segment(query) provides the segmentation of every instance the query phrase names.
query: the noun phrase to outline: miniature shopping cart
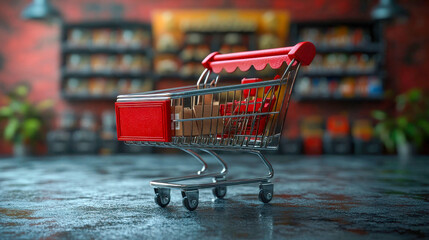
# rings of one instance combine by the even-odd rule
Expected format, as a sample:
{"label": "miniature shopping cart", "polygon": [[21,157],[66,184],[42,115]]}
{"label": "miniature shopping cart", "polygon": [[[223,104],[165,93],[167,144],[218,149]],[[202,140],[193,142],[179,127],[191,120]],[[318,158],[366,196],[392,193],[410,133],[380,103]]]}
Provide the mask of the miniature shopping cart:
{"label": "miniature shopping cart", "polygon": [[[227,191],[226,187],[231,185],[259,183],[259,199],[266,204],[273,198],[273,184],[269,182],[274,173],[271,165],[260,150],[274,150],[278,148],[284,122],[295,79],[301,65],[310,65],[315,55],[315,46],[309,42],[303,42],[291,47],[226,54],[212,53],[203,60],[202,64],[205,68],[195,85],[184,87],[118,96],[116,104],[117,129],[118,139],[130,145],[178,148],[191,155],[203,164],[203,168],[194,175],[156,180],[150,183],[155,189],[155,202],[163,208],[170,203],[170,188],[181,189],[184,206],[191,211],[197,209],[199,198],[199,189],[211,188],[216,198],[223,198]],[[241,151],[257,155],[268,170],[268,175],[262,177],[246,179],[227,179],[228,166],[214,150]],[[243,72],[262,71],[268,64],[273,69],[285,69],[283,73],[267,80],[256,78],[244,78],[232,85],[221,85],[223,69],[228,75],[236,72],[237,68]],[[205,152],[216,160],[223,169],[218,172],[207,173],[207,164],[197,151]],[[199,180],[203,178],[213,178],[212,182],[189,183],[189,180]]]}

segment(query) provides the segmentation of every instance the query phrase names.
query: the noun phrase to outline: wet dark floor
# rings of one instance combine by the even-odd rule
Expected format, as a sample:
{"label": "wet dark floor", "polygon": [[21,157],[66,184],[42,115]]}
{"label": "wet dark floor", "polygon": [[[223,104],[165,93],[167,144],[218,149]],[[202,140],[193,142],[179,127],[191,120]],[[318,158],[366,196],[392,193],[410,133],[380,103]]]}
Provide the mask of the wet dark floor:
{"label": "wet dark floor", "polygon": [[[306,239],[412,239],[429,237],[429,158],[418,158],[405,162],[392,157],[302,157],[269,155],[276,171],[274,180],[275,186],[274,198],[270,204],[263,204],[257,199],[258,185],[230,186],[225,200],[214,200],[210,189],[201,190],[199,208],[192,213],[182,207],[180,191],[172,191],[170,206],[162,210],[153,201],[153,191],[148,182],[154,178],[175,176],[199,169],[198,163],[186,155],[145,155],[139,156],[88,157],[84,156],[31,158],[27,159],[0,159],[0,239],[69,239],[124,239],[128,238],[161,239],[214,239],[218,238],[233,239],[279,239],[283,238]],[[240,154],[225,156],[233,176],[250,177],[265,174],[265,170],[252,156]]]}

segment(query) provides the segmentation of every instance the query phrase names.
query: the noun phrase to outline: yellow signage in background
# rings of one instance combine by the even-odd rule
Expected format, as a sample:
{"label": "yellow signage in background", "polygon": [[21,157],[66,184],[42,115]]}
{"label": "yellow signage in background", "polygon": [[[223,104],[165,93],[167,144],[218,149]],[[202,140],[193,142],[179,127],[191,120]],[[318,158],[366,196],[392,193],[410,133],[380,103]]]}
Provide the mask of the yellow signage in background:
{"label": "yellow signage in background", "polygon": [[[254,32],[257,36],[257,49],[285,46],[286,41],[289,30],[289,14],[284,11],[258,10],[159,10],[153,12],[152,21],[155,44],[157,50],[171,49],[180,48],[183,44],[185,32],[244,32]],[[172,45],[166,47],[162,45]]]}

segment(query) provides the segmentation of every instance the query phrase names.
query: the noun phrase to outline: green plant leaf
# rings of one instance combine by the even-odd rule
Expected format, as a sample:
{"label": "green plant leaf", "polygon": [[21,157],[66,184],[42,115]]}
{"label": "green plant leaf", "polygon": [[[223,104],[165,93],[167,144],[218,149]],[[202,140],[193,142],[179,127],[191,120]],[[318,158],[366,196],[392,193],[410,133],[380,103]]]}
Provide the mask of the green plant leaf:
{"label": "green plant leaf", "polygon": [[386,132],[386,133],[381,135],[380,138],[386,147],[389,152],[393,152],[395,148],[395,143],[391,135],[391,134],[388,133],[390,132]]}
{"label": "green plant leaf", "polygon": [[378,123],[375,127],[374,132],[380,139],[383,143],[389,152],[393,152],[395,145],[395,143],[392,136],[391,137],[391,133],[390,129],[392,128],[393,124],[389,121],[385,122],[382,122]]}
{"label": "green plant leaf", "polygon": [[26,139],[30,139],[32,140],[37,139],[38,135],[39,131],[40,133],[41,125],[42,125],[40,120],[35,118],[31,118],[26,120],[25,120],[23,124],[23,133]]}
{"label": "green plant leaf", "polygon": [[32,108],[31,104],[28,102],[22,102],[21,106],[20,104],[20,109],[19,111],[22,115],[27,116],[25,117],[31,116]]}
{"label": "green plant leaf", "polygon": [[17,86],[14,90],[14,93],[19,97],[26,97],[28,95],[29,91],[30,90],[28,86],[22,84],[22,85]]}
{"label": "green plant leaf", "polygon": [[403,116],[399,116],[396,120],[396,123],[398,127],[403,129],[407,127],[408,123],[407,117]]}
{"label": "green plant leaf", "polygon": [[379,110],[374,110],[373,112],[372,110],[372,115],[374,119],[381,121],[386,119],[387,117],[387,116],[386,112]]}
{"label": "green plant leaf", "polygon": [[419,89],[413,89],[407,92],[407,96],[409,100],[409,101],[414,103],[420,101],[422,96],[422,91]]}
{"label": "green plant leaf", "polygon": [[410,123],[411,124],[406,124],[403,129],[404,129],[405,132],[408,137],[409,135],[409,138],[414,138],[415,136],[420,134],[421,136],[421,133],[414,124]]}
{"label": "green plant leaf", "polygon": [[423,143],[424,139],[423,135],[421,134],[418,134],[414,135],[412,139],[409,141],[413,143],[418,147],[421,147]]}
{"label": "green plant leaf", "polygon": [[43,123],[42,121],[43,117],[43,111],[53,107],[53,100],[46,100],[42,101],[37,104],[27,99],[30,89],[29,85],[20,85],[7,93],[8,98],[8,106],[2,107],[0,109],[0,119],[5,119],[8,121],[4,129],[1,129],[2,134],[7,141],[12,141],[17,142],[27,140],[36,140],[40,135]]}
{"label": "green plant leaf", "polygon": [[12,99],[9,105],[9,106],[13,112],[19,112],[19,110],[21,109],[21,105],[22,103],[21,102],[16,100],[17,99]]}
{"label": "green plant leaf", "polygon": [[398,129],[394,129],[392,132],[392,136],[394,141],[396,145],[399,145],[407,143],[407,139],[405,134],[402,130]]}
{"label": "green plant leaf", "polygon": [[374,127],[374,132],[384,144],[389,151],[394,150],[395,146],[407,143],[412,143],[417,146],[421,146],[424,141],[429,138],[429,100],[420,89],[412,89],[404,93],[396,96],[396,110],[395,117],[389,116],[387,112],[377,110],[372,112],[373,118],[379,120],[378,124]]}
{"label": "green plant leaf", "polygon": [[379,123],[375,126],[374,131],[376,135],[380,136],[384,133],[387,132],[387,123],[385,122],[381,122]]}
{"label": "green plant leaf", "polygon": [[418,128],[414,123],[410,123],[404,129],[407,136],[408,141],[413,143],[418,147],[422,145],[424,138],[424,132],[418,129]]}
{"label": "green plant leaf", "polygon": [[13,114],[13,113],[12,109],[8,106],[3,106],[5,107],[0,108],[0,118],[8,118],[12,116]]}
{"label": "green plant leaf", "polygon": [[16,134],[19,128],[19,120],[16,118],[11,118],[6,126],[4,130],[4,136],[5,140],[9,141],[13,141]]}
{"label": "green plant leaf", "polygon": [[417,121],[417,126],[425,133],[428,138],[429,136],[429,121],[422,119],[421,119]]}

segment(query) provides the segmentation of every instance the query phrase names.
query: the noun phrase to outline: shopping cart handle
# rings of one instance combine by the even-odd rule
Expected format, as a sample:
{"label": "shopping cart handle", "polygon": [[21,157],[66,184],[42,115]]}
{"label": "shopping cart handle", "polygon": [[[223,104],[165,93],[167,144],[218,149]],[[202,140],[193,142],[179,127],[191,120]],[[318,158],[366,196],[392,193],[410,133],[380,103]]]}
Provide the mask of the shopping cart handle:
{"label": "shopping cart handle", "polygon": [[218,73],[224,69],[230,73],[236,70],[237,66],[242,71],[247,71],[253,65],[256,70],[263,70],[268,63],[273,69],[279,69],[284,61],[288,64],[294,59],[304,65],[309,65],[312,61],[316,53],[315,46],[310,42],[301,42],[292,47],[287,47],[271,49],[242,52],[226,54],[219,54],[217,51],[210,54],[202,61],[202,65],[206,68]]}

